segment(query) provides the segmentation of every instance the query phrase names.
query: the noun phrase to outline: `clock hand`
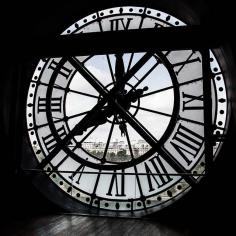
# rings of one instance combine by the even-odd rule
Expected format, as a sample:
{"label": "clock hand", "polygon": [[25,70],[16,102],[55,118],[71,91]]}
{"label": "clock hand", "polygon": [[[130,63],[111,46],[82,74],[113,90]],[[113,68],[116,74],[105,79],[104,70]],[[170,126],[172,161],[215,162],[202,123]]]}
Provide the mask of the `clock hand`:
{"label": "clock hand", "polygon": [[[111,105],[104,107],[97,115],[97,119],[94,120],[89,123],[88,124],[85,128],[84,126],[84,131],[85,131],[90,127],[99,125],[103,124],[107,122],[107,118],[112,116],[111,115],[113,114],[113,110]],[[115,71],[116,83],[121,83],[122,79],[124,76],[124,69],[123,54],[120,53],[115,55],[116,57]],[[123,92],[125,84],[124,84],[118,89],[120,90],[119,93],[121,94],[125,93]],[[77,134],[81,135],[83,132]]]}
{"label": "clock hand", "polygon": [[115,66],[115,71],[116,81],[119,82],[123,78],[125,73],[124,68],[123,54],[121,53],[117,54],[115,54],[116,59]]}
{"label": "clock hand", "polygon": [[124,87],[127,82],[136,74],[138,70],[140,70],[143,65],[153,56],[153,53],[148,52],[146,53],[145,53],[143,57],[128,71],[124,75],[122,79],[120,79],[119,83],[116,84],[113,89],[115,90],[119,90],[119,88],[123,86]]}
{"label": "clock hand", "polygon": [[119,91],[121,93],[123,93],[125,85],[125,83],[122,83],[122,81],[124,77],[125,73],[123,57],[123,54],[119,53],[121,54],[116,54],[115,57],[116,55],[115,71],[116,80],[116,84],[120,86]]}
{"label": "clock hand", "polygon": [[106,123],[107,122],[107,118],[111,117],[113,114],[114,113],[112,107],[108,106],[104,106],[101,110],[97,111],[96,118],[94,119],[89,119],[86,125],[83,126],[83,128],[78,130],[77,135],[82,135],[84,131],[85,131],[89,128],[94,126],[98,126]]}
{"label": "clock hand", "polygon": [[[156,58],[157,62],[141,77],[143,78],[140,78],[136,84],[132,87],[128,93],[132,93],[147,77],[152,73],[155,68],[157,68],[158,65],[162,63],[162,60],[154,54],[153,56]],[[165,53],[164,56],[166,56],[171,52],[169,51]]]}
{"label": "clock hand", "polygon": [[124,119],[122,119],[120,124],[119,127],[119,128],[121,132],[121,136],[126,136],[126,133],[127,127],[125,122]]}
{"label": "clock hand", "polygon": [[[87,127],[90,123],[93,120],[97,118],[97,115],[100,110],[101,112],[101,110],[104,105],[106,101],[104,100],[100,100],[89,112],[87,117],[87,115],[76,125],[75,126],[63,139],[60,138],[56,131],[54,133],[57,135],[54,135],[55,139],[57,142],[57,144],[54,149],[50,152],[46,158],[41,161],[41,163],[36,167],[40,169],[41,169],[45,167],[60,151],[66,149],[66,146],[69,141],[76,135],[79,133],[83,133],[84,129],[84,127]],[[55,129],[55,126],[53,126],[52,129]]]}
{"label": "clock hand", "polygon": [[[107,122],[107,118],[111,117],[115,112],[116,114],[116,110],[114,106],[108,102],[108,105],[103,107],[98,113],[96,119],[92,120],[88,123],[86,127],[84,127],[83,131],[81,130],[79,131],[81,132],[76,134],[81,135],[82,135],[84,131],[93,126],[96,126],[104,124]],[[143,89],[138,89],[135,91],[131,91],[133,92],[126,95],[122,95],[118,96],[117,101],[118,99],[119,104],[121,104],[124,109],[129,110],[131,105],[131,103],[135,103],[138,99],[143,93],[145,91],[149,88],[145,86]],[[123,131],[123,123],[126,121],[123,121],[121,125],[120,123],[119,129],[120,128],[122,136],[126,134]]]}

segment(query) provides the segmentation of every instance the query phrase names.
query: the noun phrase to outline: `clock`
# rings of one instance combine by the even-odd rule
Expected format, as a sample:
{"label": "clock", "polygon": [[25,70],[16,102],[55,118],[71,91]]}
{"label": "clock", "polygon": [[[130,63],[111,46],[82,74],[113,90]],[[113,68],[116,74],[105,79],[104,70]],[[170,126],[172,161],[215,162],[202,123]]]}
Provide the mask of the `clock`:
{"label": "clock", "polygon": [[[91,55],[50,58],[43,58],[38,62],[29,85],[26,107],[26,117],[28,141],[31,148],[31,168],[36,169],[36,185],[52,200],[67,210],[112,215],[137,216],[155,212],[171,204],[183,196],[200,181],[206,172],[207,155],[206,130],[207,111],[209,114],[213,137],[219,137],[225,134],[230,113],[224,74],[216,52],[210,50],[209,70],[211,78],[205,77],[203,64],[204,56],[200,51],[187,50],[159,51],[157,41],[157,50],[152,52],[138,52],[97,55]],[[137,29],[172,27],[187,26],[184,21],[160,10],[144,7],[124,6],[101,10],[88,15],[69,26],[62,34],[84,34],[93,32],[118,31]],[[224,141],[216,138],[210,145],[212,160],[216,158]],[[210,80],[210,94],[205,90],[204,80]],[[206,102],[207,98],[211,102],[210,111]]]}

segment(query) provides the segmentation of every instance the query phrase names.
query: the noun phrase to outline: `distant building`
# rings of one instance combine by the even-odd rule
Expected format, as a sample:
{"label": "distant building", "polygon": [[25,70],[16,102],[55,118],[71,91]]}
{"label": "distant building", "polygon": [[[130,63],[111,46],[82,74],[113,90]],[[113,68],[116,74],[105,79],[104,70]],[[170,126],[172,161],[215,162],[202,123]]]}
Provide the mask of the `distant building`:
{"label": "distant building", "polygon": [[[110,142],[107,152],[108,157],[109,156],[113,156],[114,157],[118,155],[121,155],[121,153],[126,156],[129,157],[131,156],[130,151],[128,144],[123,141],[112,141],[114,142]],[[100,155],[103,154],[106,146],[106,143],[102,142],[84,142],[82,146],[85,150],[94,155],[102,156]],[[150,146],[146,141],[142,140],[132,140],[131,142],[131,146],[134,157],[138,157],[142,155],[147,152],[150,148]]]}

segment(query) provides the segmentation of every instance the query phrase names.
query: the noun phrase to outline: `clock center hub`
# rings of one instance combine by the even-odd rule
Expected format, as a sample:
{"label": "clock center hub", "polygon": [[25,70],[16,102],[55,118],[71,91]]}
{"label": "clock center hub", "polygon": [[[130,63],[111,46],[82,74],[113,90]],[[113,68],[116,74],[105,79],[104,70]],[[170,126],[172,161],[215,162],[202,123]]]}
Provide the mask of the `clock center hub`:
{"label": "clock center hub", "polygon": [[[124,109],[127,111],[131,111],[129,112],[134,116],[136,115],[139,109],[140,105],[140,97],[143,93],[143,92],[148,90],[148,88],[146,85],[145,87],[141,89],[137,89],[130,84],[128,82],[125,86],[125,88],[118,92],[114,94],[116,102]],[[114,106],[110,103],[109,102],[107,108],[111,111],[107,117],[107,121],[111,123],[113,122],[112,115],[116,115],[115,124],[122,124],[126,123],[126,121],[120,117],[119,113]],[[110,90],[110,87],[116,86],[114,85],[116,84],[112,83],[106,86],[106,88]]]}

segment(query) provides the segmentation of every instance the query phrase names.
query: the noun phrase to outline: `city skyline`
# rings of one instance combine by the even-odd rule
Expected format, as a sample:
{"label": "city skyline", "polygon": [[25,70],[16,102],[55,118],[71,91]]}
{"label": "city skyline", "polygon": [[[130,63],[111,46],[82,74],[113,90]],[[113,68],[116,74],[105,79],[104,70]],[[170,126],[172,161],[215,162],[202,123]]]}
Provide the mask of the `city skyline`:
{"label": "city skyline", "polygon": [[[107,148],[106,158],[110,159],[110,161],[126,161],[130,159],[131,157],[130,147],[129,146],[126,142],[116,139],[116,141],[110,141],[109,145]],[[104,154],[106,147],[106,143],[101,141],[97,142],[95,142],[87,141],[82,144],[82,147],[87,151],[93,155],[98,156],[96,157],[102,158]],[[149,144],[145,141],[142,139],[138,139],[140,140],[131,140],[130,144],[134,158],[136,158],[144,154],[151,148]]]}

